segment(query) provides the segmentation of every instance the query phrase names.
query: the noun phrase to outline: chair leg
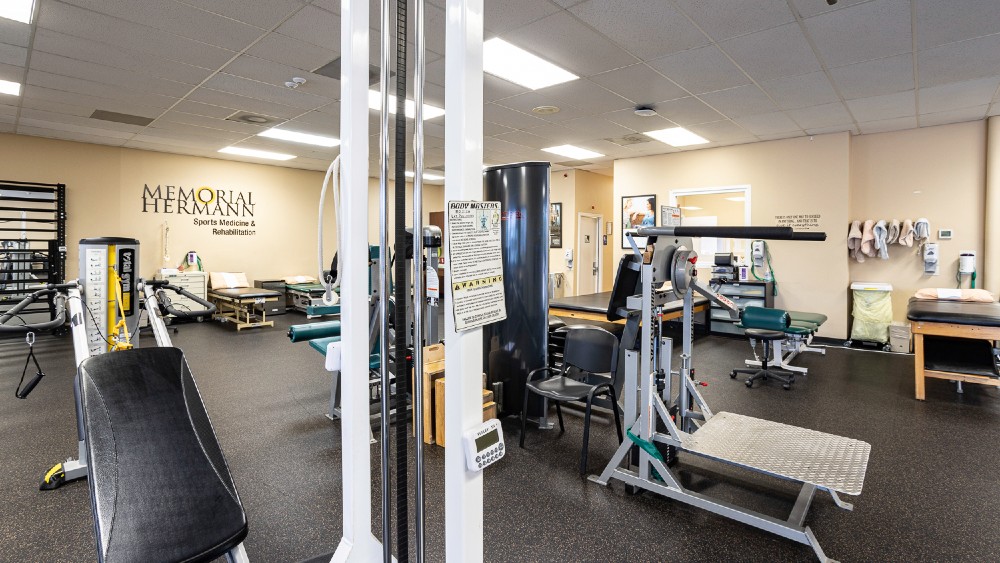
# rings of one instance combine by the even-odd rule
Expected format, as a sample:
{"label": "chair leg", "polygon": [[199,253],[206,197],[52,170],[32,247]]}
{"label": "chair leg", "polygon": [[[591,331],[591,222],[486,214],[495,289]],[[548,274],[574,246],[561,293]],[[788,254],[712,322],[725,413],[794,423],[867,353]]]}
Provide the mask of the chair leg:
{"label": "chair leg", "polygon": [[608,392],[611,400],[613,413],[619,442],[620,443],[624,441],[623,433],[617,405],[617,398],[613,387],[608,387]]}
{"label": "chair leg", "polygon": [[592,391],[587,398],[584,424],[583,443],[581,457],[580,474],[585,476],[587,468],[588,451],[589,445],[589,437],[591,417],[593,393]]}
{"label": "chair leg", "polygon": [[526,431],[526,422],[528,402],[529,392],[528,388],[526,385],[524,393],[523,405],[520,419],[521,425],[521,431],[520,435],[519,444],[520,448],[524,449],[524,443]]}
{"label": "chair leg", "polygon": [[555,405],[559,423],[560,427],[560,434],[565,433],[563,418],[559,401],[555,401]]}

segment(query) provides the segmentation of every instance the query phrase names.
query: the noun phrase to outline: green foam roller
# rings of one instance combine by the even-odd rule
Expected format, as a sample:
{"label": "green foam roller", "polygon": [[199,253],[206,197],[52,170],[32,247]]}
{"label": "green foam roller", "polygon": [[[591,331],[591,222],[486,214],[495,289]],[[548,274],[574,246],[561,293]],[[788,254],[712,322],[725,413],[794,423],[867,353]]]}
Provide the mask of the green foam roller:
{"label": "green foam roller", "polygon": [[328,321],[324,322],[289,326],[288,335],[291,342],[300,342],[323,338],[334,337],[339,337],[341,332],[341,325],[340,321]]}
{"label": "green foam roller", "polygon": [[747,328],[751,328],[769,330],[784,331],[790,324],[790,319],[788,313],[784,310],[750,306],[743,309],[741,317],[741,324]]}

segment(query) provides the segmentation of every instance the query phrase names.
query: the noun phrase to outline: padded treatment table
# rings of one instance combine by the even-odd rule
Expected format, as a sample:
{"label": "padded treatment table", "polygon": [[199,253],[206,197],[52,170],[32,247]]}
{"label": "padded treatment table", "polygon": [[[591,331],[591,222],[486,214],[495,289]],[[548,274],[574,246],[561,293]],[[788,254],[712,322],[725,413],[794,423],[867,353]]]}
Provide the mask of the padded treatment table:
{"label": "padded treatment table", "polygon": [[247,532],[246,517],[226,461],[183,353],[177,348],[136,348],[90,357],[79,365],[80,404],[87,448],[88,475],[97,537],[98,559],[102,562],[164,561],[211,561],[228,552],[241,551]]}
{"label": "padded treatment table", "polygon": [[340,315],[340,305],[326,305],[321,301],[325,291],[324,285],[317,283],[304,283],[302,284],[286,284],[286,291],[291,300],[294,309],[306,313],[308,319],[329,315]]}
{"label": "padded treatment table", "polygon": [[[549,300],[549,314],[557,316],[604,322],[614,322],[620,324],[625,324],[626,320],[608,321],[607,314],[612,292],[603,292],[601,293],[558,298]],[[683,300],[676,300],[665,305],[663,319],[664,321],[678,319],[683,316]],[[708,311],[709,300],[700,295],[695,295],[693,301],[693,313]]]}
{"label": "padded treatment table", "polygon": [[235,323],[238,332],[244,328],[264,327],[269,326],[273,327],[274,323],[266,320],[266,310],[261,307],[259,319],[254,305],[277,301],[281,294],[277,291],[261,288],[242,287],[240,288],[213,288],[209,290],[208,297],[217,307],[217,311],[212,318]]}
{"label": "padded treatment table", "polygon": [[946,300],[919,300],[911,297],[908,306],[907,317],[911,324],[911,331],[914,336],[915,364],[915,395],[918,400],[925,400],[925,381],[927,377],[995,386],[1000,387],[996,364],[992,362],[992,353],[987,363],[983,354],[978,354],[979,362],[974,358],[969,362],[969,356],[978,356],[970,353],[950,354],[945,351],[925,349],[924,336],[932,336],[984,341],[982,351],[1000,339],[1000,303],[969,302]]}

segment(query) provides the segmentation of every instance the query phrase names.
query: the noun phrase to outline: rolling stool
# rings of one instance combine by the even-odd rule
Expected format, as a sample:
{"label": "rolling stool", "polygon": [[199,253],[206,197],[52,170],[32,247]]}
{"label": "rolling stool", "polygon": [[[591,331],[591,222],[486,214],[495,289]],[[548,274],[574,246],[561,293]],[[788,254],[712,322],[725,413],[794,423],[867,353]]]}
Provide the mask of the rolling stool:
{"label": "rolling stool", "polygon": [[761,364],[759,369],[749,368],[733,369],[730,375],[734,380],[739,373],[751,375],[745,382],[747,388],[752,388],[754,381],[759,379],[766,380],[771,377],[782,382],[784,390],[790,390],[791,385],[794,381],[794,373],[784,369],[769,367],[769,363],[772,353],[772,342],[785,340],[785,330],[790,325],[790,319],[788,313],[782,310],[757,307],[746,307],[741,313],[740,326],[744,329],[756,356],[756,341],[761,339],[763,347],[763,356],[760,360]]}

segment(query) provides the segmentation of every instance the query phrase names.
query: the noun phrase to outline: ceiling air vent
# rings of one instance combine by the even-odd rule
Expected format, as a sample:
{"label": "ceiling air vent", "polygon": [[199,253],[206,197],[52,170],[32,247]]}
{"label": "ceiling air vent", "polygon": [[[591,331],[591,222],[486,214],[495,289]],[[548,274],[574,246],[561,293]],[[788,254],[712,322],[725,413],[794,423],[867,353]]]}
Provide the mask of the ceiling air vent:
{"label": "ceiling air vent", "polygon": [[578,160],[567,160],[565,161],[556,162],[555,164],[571,168],[574,168],[594,164],[590,161]]}
{"label": "ceiling air vent", "polygon": [[[341,58],[339,57],[313,71],[316,74],[339,80],[341,77]],[[369,65],[369,85],[373,85],[378,83],[380,78],[379,73],[379,68],[373,65]]]}
{"label": "ceiling air vent", "polygon": [[635,133],[620,137],[603,139],[620,146],[627,146],[637,144],[645,143],[653,141],[652,138],[640,133]]}
{"label": "ceiling air vent", "polygon": [[139,116],[119,113],[102,110],[96,110],[91,114],[90,118],[113,122],[135,125],[144,127],[150,124],[155,119]]}
{"label": "ceiling air vent", "polygon": [[260,126],[265,126],[272,125],[283,120],[269,116],[265,116],[246,112],[237,112],[225,119],[236,122],[237,122]]}

